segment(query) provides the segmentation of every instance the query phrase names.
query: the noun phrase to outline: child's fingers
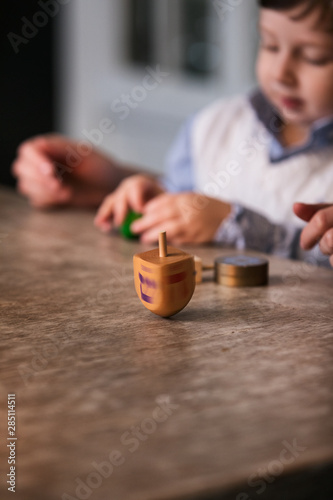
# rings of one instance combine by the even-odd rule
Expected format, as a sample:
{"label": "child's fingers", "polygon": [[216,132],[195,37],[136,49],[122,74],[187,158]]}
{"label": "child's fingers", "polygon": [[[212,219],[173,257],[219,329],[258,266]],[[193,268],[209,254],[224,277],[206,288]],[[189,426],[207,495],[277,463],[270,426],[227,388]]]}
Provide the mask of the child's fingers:
{"label": "child's fingers", "polygon": [[152,214],[144,215],[140,218],[136,220],[132,223],[130,228],[133,233],[137,233],[138,234],[150,230],[150,229],[163,221],[160,216],[159,214],[155,213],[156,214]]}
{"label": "child's fingers", "polygon": [[145,204],[144,211],[145,214],[152,213],[162,210],[165,210],[165,208],[169,208],[173,206],[172,202],[172,198],[175,196],[169,193],[164,193],[157,196],[156,196]]}
{"label": "child's fingers", "polygon": [[129,204],[134,211],[138,213],[142,213],[144,210],[145,205],[147,201],[147,195],[145,191],[144,186],[139,187],[139,189],[132,189],[129,193],[129,195],[128,200]]}
{"label": "child's fingers", "polygon": [[174,220],[168,220],[156,224],[146,230],[141,234],[140,241],[145,244],[152,244],[157,242],[159,237],[160,232],[166,231],[167,235],[167,239],[169,243],[177,244],[181,244],[182,240],[181,239],[181,232],[179,227]]}
{"label": "child's fingers", "polygon": [[156,180],[142,175],[137,175],[133,180],[127,191],[128,193],[128,202],[131,208],[135,211],[139,213],[143,213],[145,209],[146,204],[151,200],[159,195],[162,191]]}
{"label": "child's fingers", "polygon": [[142,233],[157,225],[159,226],[170,222],[180,228],[183,223],[182,214],[180,210],[179,205],[176,201],[176,196],[168,193],[162,193],[151,200],[144,206],[144,216],[132,223],[131,230],[136,233]]}
{"label": "child's fingers", "polygon": [[115,226],[118,227],[123,223],[125,219],[129,209],[129,204],[127,198],[126,193],[124,193],[116,197],[116,203],[114,204],[113,213],[113,218]]}
{"label": "child's fingers", "polygon": [[301,236],[300,243],[302,248],[306,250],[311,248],[320,241],[320,240],[326,232],[333,227],[333,206],[328,206],[328,208],[323,208],[316,212],[313,216],[308,224],[303,230]]}
{"label": "child's fingers", "polygon": [[94,224],[101,229],[105,231],[109,230],[114,226],[118,226],[122,224],[125,218],[128,211],[128,205],[125,194],[116,193],[112,193],[105,198],[98,210],[94,220]]}
{"label": "child's fingers", "polygon": [[142,242],[150,242],[155,241],[154,237],[160,231],[166,230],[166,227],[174,217],[172,204],[168,203],[170,195],[166,194],[162,194],[154,198],[145,205],[142,217],[131,224],[131,230],[135,233],[147,233]]}
{"label": "child's fingers", "polygon": [[108,222],[112,215],[115,202],[115,196],[114,194],[110,194],[105,198],[97,211],[94,221],[95,225],[99,226],[99,227],[105,223]]}
{"label": "child's fingers", "polygon": [[154,211],[150,211],[146,213],[139,219],[138,219],[131,224],[131,230],[135,233],[142,233],[152,228],[152,227],[159,226],[164,224],[168,221],[173,219],[170,213],[166,212],[162,210],[158,210]]}
{"label": "child's fingers", "polygon": [[312,204],[298,203],[294,203],[293,208],[294,212],[298,217],[307,222],[309,221],[318,210],[329,207],[331,205],[327,204]]}

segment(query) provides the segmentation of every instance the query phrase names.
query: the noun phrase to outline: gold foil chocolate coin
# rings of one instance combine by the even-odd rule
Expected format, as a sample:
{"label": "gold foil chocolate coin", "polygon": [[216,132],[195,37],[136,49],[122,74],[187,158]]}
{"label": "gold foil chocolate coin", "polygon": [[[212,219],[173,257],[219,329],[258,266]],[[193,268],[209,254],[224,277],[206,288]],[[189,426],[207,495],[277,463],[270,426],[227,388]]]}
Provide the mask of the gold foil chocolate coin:
{"label": "gold foil chocolate coin", "polygon": [[215,281],[219,284],[232,287],[257,286],[266,285],[268,282],[268,272],[269,264],[267,259],[252,256],[242,255],[236,255],[232,256],[226,256],[215,258]]}

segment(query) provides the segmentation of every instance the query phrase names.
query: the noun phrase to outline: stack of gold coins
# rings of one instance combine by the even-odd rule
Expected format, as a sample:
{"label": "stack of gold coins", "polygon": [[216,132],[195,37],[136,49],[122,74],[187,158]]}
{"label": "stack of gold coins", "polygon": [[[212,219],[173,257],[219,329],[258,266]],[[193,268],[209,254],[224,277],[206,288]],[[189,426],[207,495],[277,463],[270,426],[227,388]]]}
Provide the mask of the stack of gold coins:
{"label": "stack of gold coins", "polygon": [[267,285],[268,281],[268,261],[262,258],[244,255],[235,255],[233,256],[218,257],[215,261],[215,281],[219,284],[234,287]]}

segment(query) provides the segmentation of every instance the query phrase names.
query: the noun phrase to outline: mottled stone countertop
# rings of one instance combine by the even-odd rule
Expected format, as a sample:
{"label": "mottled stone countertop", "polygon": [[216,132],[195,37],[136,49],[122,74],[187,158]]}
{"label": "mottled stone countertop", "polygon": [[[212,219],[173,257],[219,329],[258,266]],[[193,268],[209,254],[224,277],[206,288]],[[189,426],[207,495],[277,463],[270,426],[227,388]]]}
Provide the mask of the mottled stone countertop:
{"label": "mottled stone countertop", "polygon": [[[270,257],[270,281],[268,287],[228,288],[215,284],[209,277],[196,288],[193,298],[184,310],[168,320],[155,316],[144,308],[136,295],[133,284],[132,255],[149,248],[114,236],[101,234],[93,225],[93,212],[67,209],[43,212],[30,208],[26,201],[8,189],[0,188],[0,241],[1,263],[0,285],[1,335],[0,497],[21,500],[89,499],[94,500],[267,499],[332,499],[333,429],[333,311],[332,307],[333,271]],[[7,438],[7,393],[16,394],[16,497],[8,492],[4,476],[9,472]],[[212,247],[187,248],[210,264],[216,256],[231,252]]]}

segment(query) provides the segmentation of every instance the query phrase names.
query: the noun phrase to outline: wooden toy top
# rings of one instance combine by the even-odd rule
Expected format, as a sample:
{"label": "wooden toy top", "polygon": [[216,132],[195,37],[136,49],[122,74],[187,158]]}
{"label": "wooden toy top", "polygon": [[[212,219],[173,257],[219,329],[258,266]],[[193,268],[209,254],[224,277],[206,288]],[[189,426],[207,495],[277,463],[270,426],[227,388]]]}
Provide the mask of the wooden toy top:
{"label": "wooden toy top", "polygon": [[177,248],[168,245],[167,250],[167,257],[160,257],[158,248],[141,253],[137,254],[136,257],[140,258],[145,261],[158,266],[162,266],[177,263],[190,257],[191,255]]}

